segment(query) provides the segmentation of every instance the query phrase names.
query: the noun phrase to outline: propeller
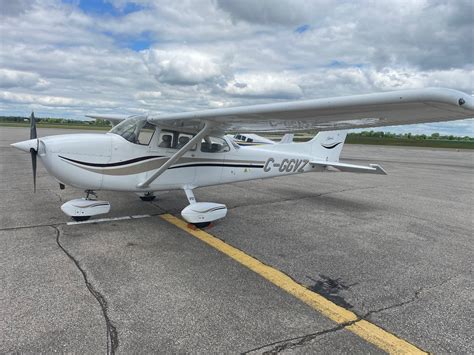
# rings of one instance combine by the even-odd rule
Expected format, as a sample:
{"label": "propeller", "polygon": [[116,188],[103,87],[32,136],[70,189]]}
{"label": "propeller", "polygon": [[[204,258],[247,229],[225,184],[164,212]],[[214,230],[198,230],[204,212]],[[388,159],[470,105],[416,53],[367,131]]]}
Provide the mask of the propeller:
{"label": "propeller", "polygon": [[[37,149],[31,148],[30,149],[30,153],[32,162],[33,178],[34,189],[34,193],[36,193],[36,180],[37,160]],[[30,122],[30,139],[37,139],[36,122],[34,115],[34,112],[31,113]]]}

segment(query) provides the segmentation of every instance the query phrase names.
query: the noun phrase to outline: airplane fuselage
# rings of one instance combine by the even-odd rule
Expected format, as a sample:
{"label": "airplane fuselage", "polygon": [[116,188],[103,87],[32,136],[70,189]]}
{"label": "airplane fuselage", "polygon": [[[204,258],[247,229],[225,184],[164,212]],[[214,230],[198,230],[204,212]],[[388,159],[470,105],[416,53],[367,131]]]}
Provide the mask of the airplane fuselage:
{"label": "airplane fuselage", "polygon": [[322,170],[310,164],[311,156],[294,150],[294,152],[273,151],[264,146],[258,147],[237,147],[229,138],[225,138],[229,151],[221,152],[202,152],[200,145],[186,153],[162,175],[144,189],[137,186],[144,181],[176,152],[176,149],[159,147],[154,138],[147,146],[131,143],[119,135],[108,133],[106,134],[73,134],[44,137],[40,139],[39,157],[50,174],[63,184],[89,190],[108,190],[142,192],[190,188],[294,174]]}

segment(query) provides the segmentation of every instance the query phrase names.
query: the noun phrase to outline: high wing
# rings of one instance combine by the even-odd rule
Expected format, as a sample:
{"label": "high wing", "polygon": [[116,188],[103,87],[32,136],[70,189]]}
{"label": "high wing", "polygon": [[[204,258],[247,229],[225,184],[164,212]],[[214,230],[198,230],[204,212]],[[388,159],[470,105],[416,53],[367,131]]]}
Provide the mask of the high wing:
{"label": "high wing", "polygon": [[315,129],[322,131],[410,124],[454,120],[474,117],[474,99],[467,94],[455,90],[439,88],[429,88],[425,89],[396,91],[361,95],[258,105],[159,115],[149,117],[148,122],[164,127],[189,129],[198,132],[204,121],[212,125],[216,131],[282,132]]}
{"label": "high wing", "polygon": [[90,114],[85,116],[91,118],[96,119],[100,119],[107,120],[111,122],[112,126],[114,126],[118,124],[131,116],[125,115],[104,115],[94,114]]}

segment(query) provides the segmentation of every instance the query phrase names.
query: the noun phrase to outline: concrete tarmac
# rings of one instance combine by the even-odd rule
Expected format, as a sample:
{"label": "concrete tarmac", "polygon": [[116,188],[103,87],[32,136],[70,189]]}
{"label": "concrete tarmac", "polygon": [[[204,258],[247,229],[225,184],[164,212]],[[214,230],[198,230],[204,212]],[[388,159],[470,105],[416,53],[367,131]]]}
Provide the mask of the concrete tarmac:
{"label": "concrete tarmac", "polygon": [[[154,202],[143,202],[133,193],[100,192],[100,198],[112,202],[110,217],[150,214],[148,218],[91,224],[66,225],[69,220],[58,208],[64,201],[82,196],[83,192],[68,187],[63,191],[38,163],[37,193],[33,195],[30,157],[8,145],[28,138],[28,129],[0,127],[0,175],[2,199],[0,205],[0,276],[0,352],[135,352],[238,353],[246,352],[381,353],[381,349],[345,329],[245,267],[160,218],[163,213],[178,214],[188,204],[184,192],[178,191],[162,192]],[[195,190],[197,200],[224,203],[229,207],[228,216],[206,231],[278,270],[337,304],[426,351],[440,353],[471,353],[474,343],[471,323],[474,306],[473,254],[474,152],[436,149],[345,145],[341,160],[358,164],[380,163],[389,175],[317,173],[239,183]],[[39,136],[74,132],[70,130],[43,129]]]}

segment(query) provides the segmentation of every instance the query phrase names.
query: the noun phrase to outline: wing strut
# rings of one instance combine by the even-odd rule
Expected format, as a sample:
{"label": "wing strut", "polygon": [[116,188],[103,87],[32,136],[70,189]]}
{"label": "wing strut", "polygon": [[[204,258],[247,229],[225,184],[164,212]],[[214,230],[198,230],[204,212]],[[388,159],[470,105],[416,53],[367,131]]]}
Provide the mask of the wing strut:
{"label": "wing strut", "polygon": [[174,163],[180,158],[188,151],[197,143],[210,131],[211,125],[209,122],[205,122],[204,126],[201,131],[200,131],[180,149],[166,161],[166,163],[161,166],[153,175],[143,182],[137,185],[138,188],[145,188],[149,186],[152,182],[162,174]]}

